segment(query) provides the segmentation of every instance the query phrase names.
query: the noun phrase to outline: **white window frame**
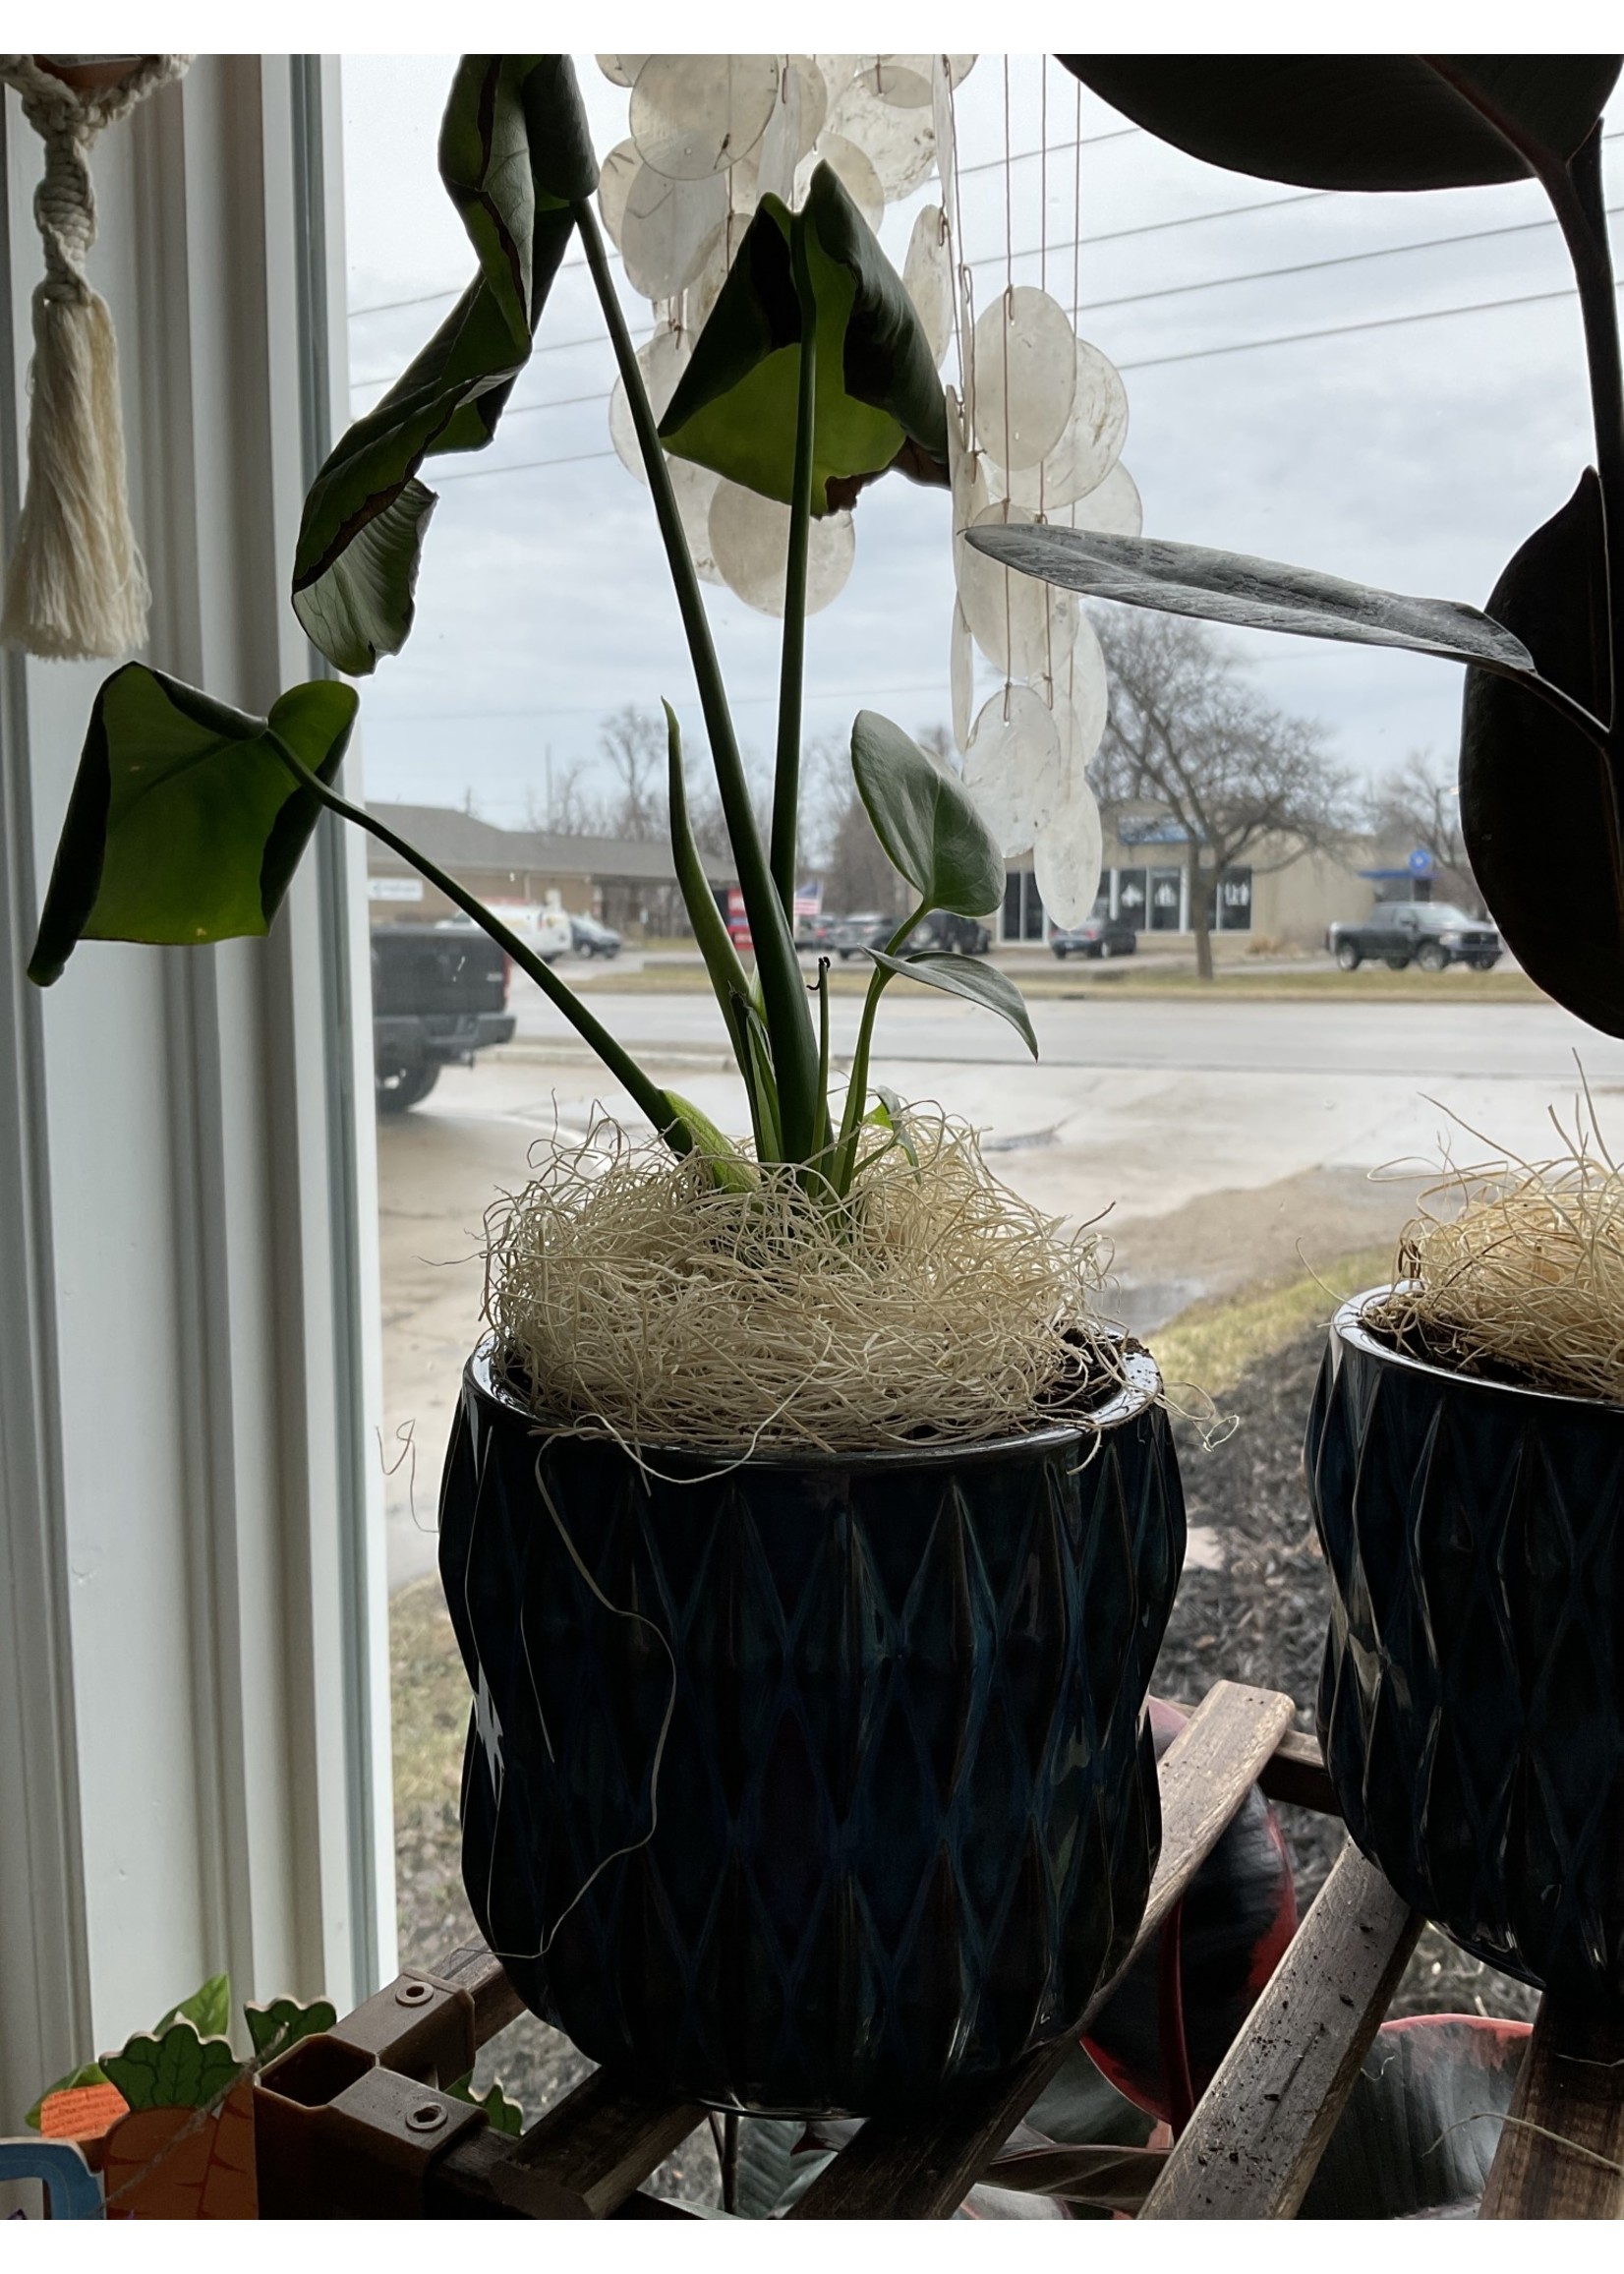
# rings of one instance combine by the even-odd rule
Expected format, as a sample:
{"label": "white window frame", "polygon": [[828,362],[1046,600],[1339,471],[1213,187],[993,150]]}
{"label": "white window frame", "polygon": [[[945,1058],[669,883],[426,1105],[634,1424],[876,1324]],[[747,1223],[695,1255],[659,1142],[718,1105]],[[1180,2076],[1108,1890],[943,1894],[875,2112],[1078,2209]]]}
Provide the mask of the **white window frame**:
{"label": "white window frame", "polygon": [[[382,1413],[365,866],[362,847],[325,821],[269,939],[189,951],[87,944],[44,996],[24,972],[99,668],[4,654],[0,679],[0,2132],[61,2070],[145,2026],[208,1974],[229,1967],[237,2001],[280,1992],[356,2000],[395,1969],[382,1495],[372,1432]],[[347,405],[337,59],[207,55],[93,146],[100,231],[91,265],[118,328],[133,511],[155,595],[145,660],[254,711],[317,668],[286,599],[303,492]],[[0,135],[0,530],[8,554],[15,534],[26,416],[30,294],[42,264],[30,207],[43,148],[8,93]]]}

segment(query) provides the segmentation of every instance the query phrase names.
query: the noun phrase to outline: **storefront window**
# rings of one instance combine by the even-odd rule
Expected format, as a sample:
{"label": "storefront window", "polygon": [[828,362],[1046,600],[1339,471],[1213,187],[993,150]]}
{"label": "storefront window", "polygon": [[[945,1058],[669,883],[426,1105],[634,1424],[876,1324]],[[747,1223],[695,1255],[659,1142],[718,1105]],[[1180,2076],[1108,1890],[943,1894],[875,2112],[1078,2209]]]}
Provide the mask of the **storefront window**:
{"label": "storefront window", "polygon": [[1177,931],[1181,929],[1182,871],[1175,869],[1157,869],[1150,872],[1150,928],[1155,931]]}

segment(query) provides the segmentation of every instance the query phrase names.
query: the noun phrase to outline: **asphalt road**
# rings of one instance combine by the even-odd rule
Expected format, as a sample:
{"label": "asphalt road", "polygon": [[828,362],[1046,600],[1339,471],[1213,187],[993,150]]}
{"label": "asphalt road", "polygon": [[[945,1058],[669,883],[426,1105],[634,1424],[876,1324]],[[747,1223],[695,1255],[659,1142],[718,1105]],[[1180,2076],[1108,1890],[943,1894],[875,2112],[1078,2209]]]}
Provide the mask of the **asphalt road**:
{"label": "asphalt road", "polygon": [[[1036,1001],[1031,1008],[1042,1055],[1035,1066],[1013,1031],[988,1013],[898,987],[882,1009],[874,1076],[914,1101],[933,1100],[977,1126],[996,1172],[1037,1203],[1073,1221],[1100,1219],[1115,1248],[1115,1312],[1145,1333],[1193,1299],[1392,1241],[1447,1150],[1464,1166],[1504,1150],[1537,1158],[1556,1149],[1549,1109],[1571,1118],[1580,1055],[1606,1131],[1624,1140],[1624,1044],[1595,1034],[1550,1005],[1451,1003],[1442,984],[1435,1003],[1131,1000]],[[584,1132],[596,1101],[624,1114],[629,1104],[535,990],[515,988],[518,1033],[513,1047],[447,1074],[424,1105],[378,1129],[385,1388],[391,1429],[411,1429],[417,1479],[409,1456],[388,1486],[391,1585],[400,1585],[433,1562],[433,1498],[460,1362],[479,1333],[481,1217],[497,1192],[522,1186],[533,1146]],[[744,1105],[714,1004],[705,994],[598,993],[593,1008],[654,1074],[726,1128],[744,1126]],[[850,1050],[859,1005],[841,998],[832,1006],[835,1055]]]}

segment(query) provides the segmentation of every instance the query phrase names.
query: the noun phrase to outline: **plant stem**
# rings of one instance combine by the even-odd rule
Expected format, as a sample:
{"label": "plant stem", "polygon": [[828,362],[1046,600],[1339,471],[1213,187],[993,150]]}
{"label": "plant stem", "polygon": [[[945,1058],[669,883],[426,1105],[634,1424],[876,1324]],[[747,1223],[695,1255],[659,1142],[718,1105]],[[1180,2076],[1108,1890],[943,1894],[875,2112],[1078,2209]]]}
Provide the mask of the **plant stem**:
{"label": "plant stem", "polygon": [[654,418],[591,205],[583,200],[572,207],[623,382],[676,594],[705,719],[727,830],[738,870],[766,1009],[786,1156],[805,1161],[814,1149],[819,1117],[815,1095],[816,1042],[788,917],[779,898],[760,839],[700,590]]}
{"label": "plant stem", "polygon": [[806,594],[811,524],[816,404],[816,311],[806,252],[804,213],[791,219],[791,258],[800,308],[801,332],[795,447],[790,507],[770,863],[783,906],[792,925],[796,860]]}
{"label": "plant stem", "polygon": [[271,731],[266,737],[294,778],[327,809],[373,836],[409,862],[492,938],[562,1012],[676,1154],[687,1154],[693,1139],[667,1093],[655,1084],[607,1028],[586,1008],[575,993],[541,959],[476,898],[427,856],[373,816],[332,789]]}
{"label": "plant stem", "polygon": [[819,957],[818,962],[817,991],[819,1008],[819,1095],[827,1100],[830,1046],[830,1010],[828,988],[828,977],[831,965],[829,957]]}
{"label": "plant stem", "polygon": [[[837,1154],[835,1182],[838,1196],[843,1198],[849,1191],[855,1168],[857,1142],[867,1089],[869,1061],[875,1020],[881,996],[894,973],[877,962],[871,976],[848,1079],[848,1086]],[[927,904],[921,902],[888,942],[885,953],[896,957],[925,912]]]}

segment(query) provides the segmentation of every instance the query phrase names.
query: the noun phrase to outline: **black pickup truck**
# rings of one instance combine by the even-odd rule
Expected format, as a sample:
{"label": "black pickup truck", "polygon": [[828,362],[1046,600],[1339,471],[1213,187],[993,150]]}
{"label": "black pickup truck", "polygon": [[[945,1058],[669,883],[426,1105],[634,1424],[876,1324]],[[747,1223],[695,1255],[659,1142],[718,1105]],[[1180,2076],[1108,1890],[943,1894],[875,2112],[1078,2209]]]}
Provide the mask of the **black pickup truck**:
{"label": "black pickup truck", "polygon": [[507,1010],[508,962],[499,946],[472,927],[400,924],[373,927],[371,938],[377,1105],[379,1113],[401,1113],[430,1094],[444,1063],[471,1065],[476,1050],[511,1040],[516,1019]]}
{"label": "black pickup truck", "polygon": [[1445,903],[1379,903],[1362,923],[1340,922],[1329,926],[1328,945],[1341,969],[1356,970],[1363,961],[1382,962],[1391,969],[1405,969],[1412,962],[1422,970],[1439,971],[1458,962],[1479,970],[1490,970],[1501,957],[1502,943],[1495,926]]}

